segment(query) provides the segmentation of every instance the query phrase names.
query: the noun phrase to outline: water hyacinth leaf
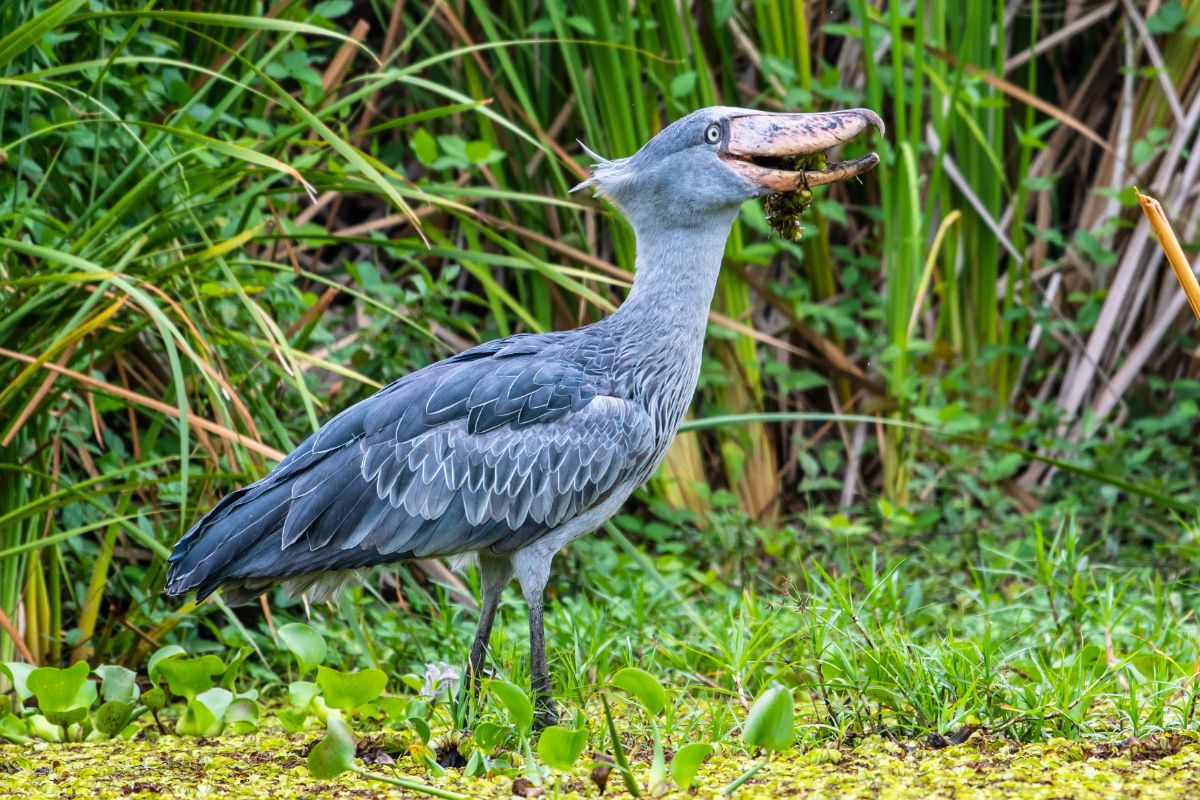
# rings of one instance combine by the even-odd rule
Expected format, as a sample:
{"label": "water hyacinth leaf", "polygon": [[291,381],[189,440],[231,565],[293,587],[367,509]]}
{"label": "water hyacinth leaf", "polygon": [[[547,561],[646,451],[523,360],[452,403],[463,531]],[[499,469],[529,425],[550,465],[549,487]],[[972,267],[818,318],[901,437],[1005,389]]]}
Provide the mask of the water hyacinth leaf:
{"label": "water hyacinth leaf", "polygon": [[173,694],[191,700],[215,686],[217,677],[225,671],[225,665],[219,657],[210,654],[196,659],[172,659],[158,664],[159,673],[166,678],[170,690]]}
{"label": "water hyacinth leaf", "polygon": [[501,744],[507,736],[508,730],[501,725],[491,722],[483,722],[476,725],[473,736],[478,747],[489,753]]}
{"label": "water hyacinth leaf", "polygon": [[92,718],[95,730],[109,738],[114,737],[121,733],[129,723],[132,717],[133,707],[130,703],[118,700],[110,700],[101,705]]}
{"label": "water hyacinth leaf", "polygon": [[660,682],[646,671],[635,667],[627,667],[618,671],[611,679],[612,684],[635,696],[651,716],[660,713],[666,704],[666,692]]}
{"label": "water hyacinth leaf", "polygon": [[326,705],[349,713],[366,703],[373,701],[380,697],[387,684],[387,675],[378,669],[367,669],[352,673],[346,673],[322,666],[318,668],[317,683],[321,690]]}
{"label": "water hyacinth leaf", "polygon": [[46,667],[37,668],[28,674],[27,686],[37,699],[38,707],[42,712],[65,712],[82,708],[85,712],[97,698],[96,684],[86,680],[91,670],[86,662],[81,661],[65,669]]}
{"label": "water hyacinth leaf", "polygon": [[277,711],[276,716],[283,728],[290,733],[297,733],[305,730],[310,727],[308,720],[309,716],[306,710],[297,710],[289,708],[285,708]]}
{"label": "water hyacinth leaf", "polygon": [[234,700],[225,713],[225,722],[233,735],[244,735],[258,730],[259,724],[259,705],[253,700],[244,697]]}
{"label": "water hyacinth leaf", "polygon": [[586,728],[571,730],[555,725],[546,728],[541,732],[537,747],[538,754],[544,764],[559,771],[569,771],[577,761],[588,741],[588,733]]}
{"label": "water hyacinth leaf", "polygon": [[88,708],[80,706],[70,709],[44,712],[44,716],[51,724],[64,727],[65,728],[82,721],[87,717]]}
{"label": "water hyacinth leaf", "polygon": [[288,687],[288,695],[289,703],[294,709],[307,712],[307,711],[318,691],[318,686],[314,683],[310,681],[292,681]]}
{"label": "water hyacinth leaf", "polygon": [[44,716],[40,714],[34,714],[28,720],[28,729],[34,736],[45,741],[58,743],[63,741],[63,730],[57,725],[52,723]]}
{"label": "water hyacinth leaf", "polygon": [[355,742],[348,726],[338,715],[329,716],[328,724],[325,736],[310,752],[307,761],[308,769],[312,776],[318,779],[328,779],[336,777],[353,768],[356,749]]}
{"label": "water hyacinth leaf", "polygon": [[327,651],[327,647],[324,639],[320,633],[305,623],[295,622],[284,625],[277,630],[279,638],[296,659],[298,663],[300,674],[306,674],[324,662]]}
{"label": "water hyacinth leaf", "polygon": [[139,699],[142,705],[151,711],[156,712],[162,709],[166,704],[166,694],[159,686],[148,690],[141,695]]}
{"label": "water hyacinth leaf", "polygon": [[233,694],[224,688],[215,687],[199,694],[189,702],[176,727],[176,733],[180,735],[203,736],[219,736],[224,728],[224,717],[233,699]]}
{"label": "water hyacinth leaf", "polygon": [[678,750],[671,761],[670,768],[671,779],[680,789],[687,791],[691,787],[698,769],[714,750],[711,744],[700,742],[694,742],[686,745]]}
{"label": "water hyacinth leaf", "polygon": [[0,719],[9,716],[12,712],[13,706],[12,697],[7,694],[2,694],[0,697]]}
{"label": "water hyacinth leaf", "polygon": [[117,665],[100,665],[93,671],[101,680],[100,695],[105,702],[117,702],[132,703],[138,699],[139,691],[136,682],[136,672]]}
{"label": "water hyacinth leaf", "polygon": [[147,673],[151,681],[156,682],[159,680],[159,668],[161,664],[167,660],[179,657],[185,655],[185,651],[180,645],[168,645],[161,648],[151,655],[147,663]]}
{"label": "water hyacinth leaf", "polygon": [[791,746],[794,734],[793,725],[793,697],[790,689],[779,686],[772,686],[765,691],[755,700],[750,709],[743,730],[743,740],[748,746],[761,747],[772,752],[779,752]]}
{"label": "water hyacinth leaf", "polygon": [[242,647],[234,658],[230,660],[225,670],[222,674],[219,680],[219,685],[232,691],[234,687],[233,685],[249,655],[254,652],[252,648],[246,647]]}
{"label": "water hyacinth leaf", "polygon": [[19,699],[23,702],[33,696],[27,685],[28,675],[36,669],[32,665],[21,662],[2,662],[0,666],[0,670],[9,680]]}
{"label": "water hyacinth leaf", "polygon": [[378,701],[378,706],[384,715],[386,723],[389,727],[397,728],[407,723],[407,714],[408,702],[406,698],[393,696],[381,697]]}
{"label": "water hyacinth leaf", "polygon": [[498,680],[488,680],[483,683],[483,689],[490,696],[494,697],[505,707],[522,734],[528,734],[532,727],[534,712],[533,707],[524,691],[510,682]]}
{"label": "water hyacinth leaf", "polygon": [[6,740],[15,744],[29,744],[34,741],[29,735],[29,730],[26,722],[22,719],[14,715],[10,715],[0,718],[0,740]]}
{"label": "water hyacinth leaf", "polygon": [[410,726],[418,736],[423,744],[428,745],[432,735],[431,728],[427,721],[420,717],[410,717],[407,721]]}

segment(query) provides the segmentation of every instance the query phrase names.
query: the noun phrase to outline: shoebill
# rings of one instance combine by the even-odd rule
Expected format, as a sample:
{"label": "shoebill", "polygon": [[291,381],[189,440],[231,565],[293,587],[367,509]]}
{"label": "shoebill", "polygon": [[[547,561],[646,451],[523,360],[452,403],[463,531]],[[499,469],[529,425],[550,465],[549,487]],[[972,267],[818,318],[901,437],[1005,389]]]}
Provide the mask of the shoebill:
{"label": "shoebill", "polygon": [[358,572],[376,565],[412,559],[474,556],[480,571],[483,601],[465,676],[476,688],[501,593],[515,575],[528,606],[532,685],[542,726],[556,720],[543,634],[543,594],[553,558],[563,546],[608,521],[661,462],[695,393],[708,315],[728,233],[742,203],[750,199],[827,184],[864,173],[879,162],[875,153],[817,170],[796,169],[796,159],[840,145],[869,127],[884,130],[880,117],[865,108],[828,113],[769,113],[715,106],[691,113],[668,126],[629,158],[599,159],[586,182],[625,214],[636,234],[635,278],[626,300],[614,314],[598,322],[569,331],[519,334],[485,343],[406,375],[332,418],[259,480],[227,495],[185,534],[170,556],[165,592],[175,596],[194,590],[201,599],[223,586],[228,602],[249,600],[278,582],[319,602]]}

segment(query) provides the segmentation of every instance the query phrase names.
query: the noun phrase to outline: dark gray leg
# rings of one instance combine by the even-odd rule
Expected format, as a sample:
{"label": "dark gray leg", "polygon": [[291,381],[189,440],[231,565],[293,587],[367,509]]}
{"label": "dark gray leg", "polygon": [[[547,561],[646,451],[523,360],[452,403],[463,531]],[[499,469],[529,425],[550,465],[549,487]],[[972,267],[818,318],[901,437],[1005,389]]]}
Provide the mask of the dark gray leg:
{"label": "dark gray leg", "polygon": [[544,591],[553,554],[531,554],[528,550],[519,552],[516,559],[517,576],[529,611],[530,640],[531,690],[535,700],[535,728],[543,728],[557,724],[559,720],[556,705],[553,699],[544,640]]}
{"label": "dark gray leg", "polygon": [[497,610],[503,590],[511,580],[513,572],[512,565],[508,558],[500,558],[481,552],[479,556],[479,565],[481,585],[481,598],[480,617],[468,661],[463,684],[463,699],[468,690],[477,698],[479,690],[489,641]]}

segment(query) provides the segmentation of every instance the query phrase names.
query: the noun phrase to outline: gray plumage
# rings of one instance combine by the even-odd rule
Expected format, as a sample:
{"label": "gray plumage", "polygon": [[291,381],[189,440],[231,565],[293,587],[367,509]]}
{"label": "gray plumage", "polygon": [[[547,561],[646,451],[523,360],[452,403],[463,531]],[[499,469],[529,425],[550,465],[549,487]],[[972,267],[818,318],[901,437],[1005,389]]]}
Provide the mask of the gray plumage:
{"label": "gray plumage", "polygon": [[588,182],[620,208],[634,225],[638,247],[635,283],[625,303],[611,317],[574,331],[517,335],[483,344],[403,377],[329,421],[261,479],[226,496],[179,541],[170,557],[166,591],[174,596],[194,589],[201,598],[223,585],[229,601],[251,598],[281,580],[320,599],[356,570],[400,560],[475,554],[482,570],[484,599],[467,672],[477,681],[500,593],[515,572],[530,606],[533,680],[544,722],[554,720],[542,636],[542,595],[552,557],[565,543],[600,526],[661,463],[691,399],[698,378],[706,321],[728,232],[741,202],[768,191],[743,173],[750,161],[731,162],[727,147],[708,138],[715,125],[728,137],[735,120],[768,121],[773,138],[784,123],[810,115],[769,115],[718,106],[698,111],[672,124],[630,158],[600,161]]}

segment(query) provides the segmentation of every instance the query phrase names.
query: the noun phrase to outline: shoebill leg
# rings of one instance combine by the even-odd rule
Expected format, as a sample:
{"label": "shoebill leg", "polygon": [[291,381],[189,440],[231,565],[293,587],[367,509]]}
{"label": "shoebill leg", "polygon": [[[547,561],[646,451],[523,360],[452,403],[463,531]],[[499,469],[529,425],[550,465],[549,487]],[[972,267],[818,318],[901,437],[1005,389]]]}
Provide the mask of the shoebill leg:
{"label": "shoebill leg", "polygon": [[518,552],[514,560],[518,579],[528,607],[530,634],[530,660],[531,690],[535,700],[535,728],[543,728],[558,724],[558,715],[556,705],[553,699],[544,638],[544,591],[548,578],[553,552],[547,553],[527,549]]}
{"label": "shoebill leg", "polygon": [[481,600],[480,615],[464,678],[463,695],[469,690],[474,697],[478,696],[489,641],[495,618],[503,590],[511,580],[513,573],[512,562],[507,558],[499,558],[482,551],[478,554],[481,588]]}

